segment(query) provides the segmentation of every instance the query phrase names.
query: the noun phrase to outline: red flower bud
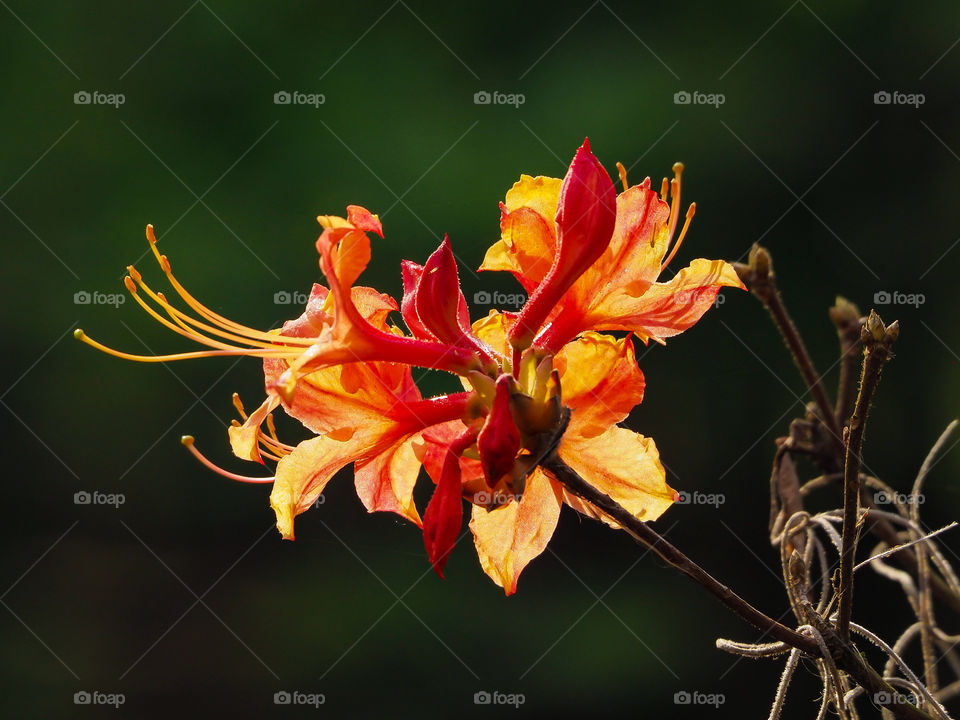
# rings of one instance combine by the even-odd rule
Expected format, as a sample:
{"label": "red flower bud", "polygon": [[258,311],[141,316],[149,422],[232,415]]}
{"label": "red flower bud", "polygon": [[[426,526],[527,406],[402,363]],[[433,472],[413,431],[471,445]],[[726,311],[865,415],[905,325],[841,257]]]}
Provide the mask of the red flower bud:
{"label": "red flower bud", "polygon": [[520,351],[528,347],[545,320],[567,290],[606,250],[612,236],[616,219],[616,192],[610,177],[590,150],[587,138],[575,155],[561,186],[556,220],[557,232],[557,249],[551,268],[519,314],[518,321],[511,329],[509,337],[512,346]]}

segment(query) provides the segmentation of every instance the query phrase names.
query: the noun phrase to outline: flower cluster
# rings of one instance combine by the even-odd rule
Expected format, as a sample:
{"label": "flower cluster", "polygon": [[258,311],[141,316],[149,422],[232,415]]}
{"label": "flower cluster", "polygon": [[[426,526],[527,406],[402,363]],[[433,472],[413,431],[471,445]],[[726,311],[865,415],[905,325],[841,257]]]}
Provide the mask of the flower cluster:
{"label": "flower cluster", "polygon": [[[271,477],[246,477],[213,466],[186,436],[183,443],[205,464],[232,479],[272,484],[270,499],[282,537],[293,540],[295,517],[311,508],[335,473],[352,463],[358,496],[369,511],[391,511],[422,527],[428,558],[440,575],[462,528],[465,500],[471,508],[470,526],[482,568],[511,595],[525,566],[545,549],[565,503],[585,515],[606,520],[595,507],[568,492],[536,461],[543,437],[556,432],[565,407],[571,418],[557,448],[558,456],[590,483],[644,521],[657,519],[678,497],[668,484],[653,440],[618,425],[643,398],[645,382],[635,357],[633,338],[660,343],[692,326],[713,304],[721,286],[743,287],[730,264],[699,258],[664,282],[659,279],[683,241],[695,208],[691,204],[678,237],[681,165],[657,193],[648,181],[630,187],[620,164],[621,194],[584,141],[563,179],[522,175],[501,204],[500,239],[489,248],[480,269],[511,271],[530,296],[518,313],[496,311],[471,322],[448,238],[422,265],[406,260],[402,266],[404,295],[400,303],[374,289],[354,284],[371,259],[370,233],[383,237],[379,218],[362,207],[348,206],[346,218],[321,215],[317,249],[327,286],[314,285],[302,315],[276,330],[260,331],[230,321],[199,302],[178,282],[149,225],[146,234],[156,259],[189,312],[180,309],[149,287],[131,265],[124,284],[144,310],[172,331],[208,346],[209,350],[161,356],[135,356],[108,348],[77,330],[78,339],[122,358],[155,362],[215,355],[248,355],[262,358],[267,398],[249,415],[235,395],[239,418],[228,431],[237,458],[275,466]],[[458,375],[464,391],[424,399],[410,372],[413,366],[445,371]],[[271,415],[279,406],[316,435],[293,447],[278,438]],[[422,465],[436,486],[422,518],[413,498]],[[389,320],[398,310],[406,332]]]}

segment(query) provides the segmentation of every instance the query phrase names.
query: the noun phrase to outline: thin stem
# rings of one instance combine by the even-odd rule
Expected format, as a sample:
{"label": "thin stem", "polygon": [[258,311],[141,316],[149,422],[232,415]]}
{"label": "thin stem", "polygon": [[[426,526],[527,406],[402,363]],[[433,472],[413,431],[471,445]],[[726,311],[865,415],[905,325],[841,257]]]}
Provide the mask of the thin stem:
{"label": "thin stem", "polygon": [[774,620],[750,604],[725,585],[720,582],[655,531],[646,523],[640,520],[618,503],[586,481],[563,461],[556,453],[552,452],[541,462],[542,466],[553,474],[562,485],[575,494],[591,503],[614,520],[639,542],[649,548],[669,564],[696,582],[741,618],[769,636],[814,656],[819,655],[819,649],[815,641]]}
{"label": "thin stem", "polygon": [[829,399],[798,330],[787,311],[777,286],[770,256],[766,249],[755,245],[750,254],[749,266],[735,265],[739,276],[766,307],[783,337],[804,380],[808,386],[819,411],[821,420],[834,438],[838,453],[841,445],[841,429],[835,413],[835,408]]}
{"label": "thin stem", "polygon": [[856,394],[856,376],[859,358],[860,336],[860,316],[859,309],[845,298],[837,297],[836,303],[830,310],[830,316],[837,328],[841,357],[840,375],[838,385],[835,413],[838,424],[842,427],[846,422],[853,408]]}
{"label": "thin stem", "polygon": [[[669,564],[693,580],[741,618],[766,634],[816,658],[822,655],[817,641],[783,625],[764,614],[717,580],[646,524],[608,496],[591,485],[563,461],[553,449],[541,463],[566,489],[591,503],[615,521],[636,540],[649,548]],[[932,716],[910,704],[908,700],[867,665],[852,643],[841,641],[830,624],[819,618],[821,622],[818,628],[839,668],[848,674],[869,693],[874,700],[904,720],[932,720]],[[558,444],[563,426],[552,443]]]}
{"label": "thin stem", "polygon": [[843,642],[849,641],[849,627],[852,610],[853,588],[853,571],[859,532],[858,520],[860,493],[860,473],[862,462],[862,450],[866,421],[873,395],[879,382],[882,369],[891,355],[890,348],[900,332],[896,321],[887,328],[876,313],[872,310],[861,337],[865,347],[859,391],[845,441],[843,530],[840,569],[837,630]]}
{"label": "thin stem", "polygon": [[[931,592],[929,558],[926,546],[921,542],[916,549],[919,591],[917,616],[921,626],[921,648],[924,667],[924,682],[933,693],[939,689],[939,679],[936,670],[937,659],[934,650],[933,629],[935,625]],[[919,504],[924,482],[937,457],[943,449],[958,423],[955,419],[947,427],[926,457],[916,478],[911,492],[910,519],[919,526]]]}

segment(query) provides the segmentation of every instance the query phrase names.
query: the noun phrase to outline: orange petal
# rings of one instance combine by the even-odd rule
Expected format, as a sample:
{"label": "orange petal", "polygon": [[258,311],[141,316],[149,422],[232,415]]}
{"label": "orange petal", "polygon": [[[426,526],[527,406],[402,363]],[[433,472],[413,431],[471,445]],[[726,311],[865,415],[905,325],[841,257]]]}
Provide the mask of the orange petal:
{"label": "orange petal", "polygon": [[506,202],[501,204],[501,239],[489,248],[480,270],[506,270],[514,273],[529,292],[536,287],[552,266],[556,249],[556,226],[555,222],[562,180],[557,178],[522,176],[506,194]]}
{"label": "orange petal", "polygon": [[562,503],[560,487],[538,468],[527,478],[525,490],[519,502],[513,502],[489,511],[479,506],[474,505],[470,524],[481,565],[487,574],[510,595],[515,592],[519,576],[528,563],[544,551],[556,528]]}
{"label": "orange petal", "polygon": [[589,437],[595,436],[626,418],[632,409],[642,401],[645,385],[643,374],[638,367],[631,337],[617,339],[611,336],[593,332],[588,332],[565,346],[555,358],[554,365],[560,375],[563,403],[573,411],[569,433]]}
{"label": "orange petal", "polygon": [[[659,454],[653,440],[624,428],[613,426],[597,437],[585,438],[568,432],[559,446],[559,456],[589,483],[619,503],[640,520],[649,521],[657,519],[676,499],[678,493],[666,484],[664,468],[659,460]],[[570,502],[577,509],[583,511],[586,506]],[[604,521],[616,528],[614,523],[603,517]],[[596,516],[596,512],[588,512],[591,516]]]}
{"label": "orange petal", "polygon": [[645,342],[649,337],[658,340],[676,335],[692,326],[713,306],[720,289],[725,286],[746,289],[731,265],[721,260],[695,259],[690,265],[682,270],[668,282],[652,284],[640,297],[629,297],[626,293],[613,295],[593,311],[597,329],[632,331]]}
{"label": "orange petal", "polygon": [[396,445],[367,462],[357,464],[355,470],[355,483],[358,495],[369,512],[382,511],[395,512],[421,527],[422,523],[413,498],[413,491],[422,465],[414,452],[413,446],[417,441],[415,437]]}

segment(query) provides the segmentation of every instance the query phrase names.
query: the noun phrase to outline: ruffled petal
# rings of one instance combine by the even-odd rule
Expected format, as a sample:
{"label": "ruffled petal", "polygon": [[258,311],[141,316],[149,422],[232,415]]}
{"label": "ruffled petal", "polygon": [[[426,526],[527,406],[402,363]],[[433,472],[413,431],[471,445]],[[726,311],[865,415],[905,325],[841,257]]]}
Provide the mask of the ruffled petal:
{"label": "ruffled petal", "polygon": [[679,334],[693,325],[712,307],[721,288],[726,286],[746,289],[731,265],[721,260],[695,259],[690,265],[682,270],[668,282],[651,284],[639,297],[633,297],[625,292],[614,293],[592,311],[593,326],[602,330],[626,330],[634,333],[645,342],[649,339],[659,340]]}
{"label": "ruffled petal", "polygon": [[555,357],[554,364],[560,375],[563,404],[573,409],[569,433],[589,437],[595,436],[626,418],[632,409],[642,401],[645,387],[644,376],[638,367],[631,337],[617,339],[611,336],[593,332],[587,332],[563,348]]}
{"label": "ruffled petal", "polygon": [[319,436],[300,443],[291,453],[280,460],[276,469],[276,477],[270,497],[270,503],[276,514],[278,528],[284,539],[294,540],[294,518],[309,509],[321,495],[326,485],[338,471],[356,459],[360,449],[357,439],[342,441],[326,436]]}
{"label": "ruffled petal", "polygon": [[[570,433],[565,434],[558,450],[561,459],[597,489],[612,498],[640,520],[647,521],[656,520],[678,497],[676,492],[666,484],[664,468],[659,460],[659,454],[652,439],[615,425],[596,437],[586,438]],[[570,503],[578,510],[589,508],[591,517],[599,515],[588,504]],[[616,523],[608,522],[612,527],[617,527]]]}
{"label": "ruffled petal", "polygon": [[412,438],[404,442],[399,443],[369,461],[355,464],[355,483],[358,495],[369,512],[383,511],[394,512],[421,527],[422,522],[413,499],[413,490],[420,472],[421,464],[413,449],[418,438]]}
{"label": "ruffled petal", "polygon": [[480,270],[504,270],[512,272],[529,292],[536,288],[552,266],[556,252],[556,216],[562,179],[523,175],[506,194],[506,202],[501,204],[501,239],[489,248]]}
{"label": "ruffled petal", "polygon": [[559,518],[562,497],[559,485],[549,478],[544,471],[537,469],[527,478],[526,487],[521,499],[491,510],[474,505],[470,525],[481,566],[488,575],[510,595],[515,592],[519,576],[528,563],[542,553],[553,534]]}

